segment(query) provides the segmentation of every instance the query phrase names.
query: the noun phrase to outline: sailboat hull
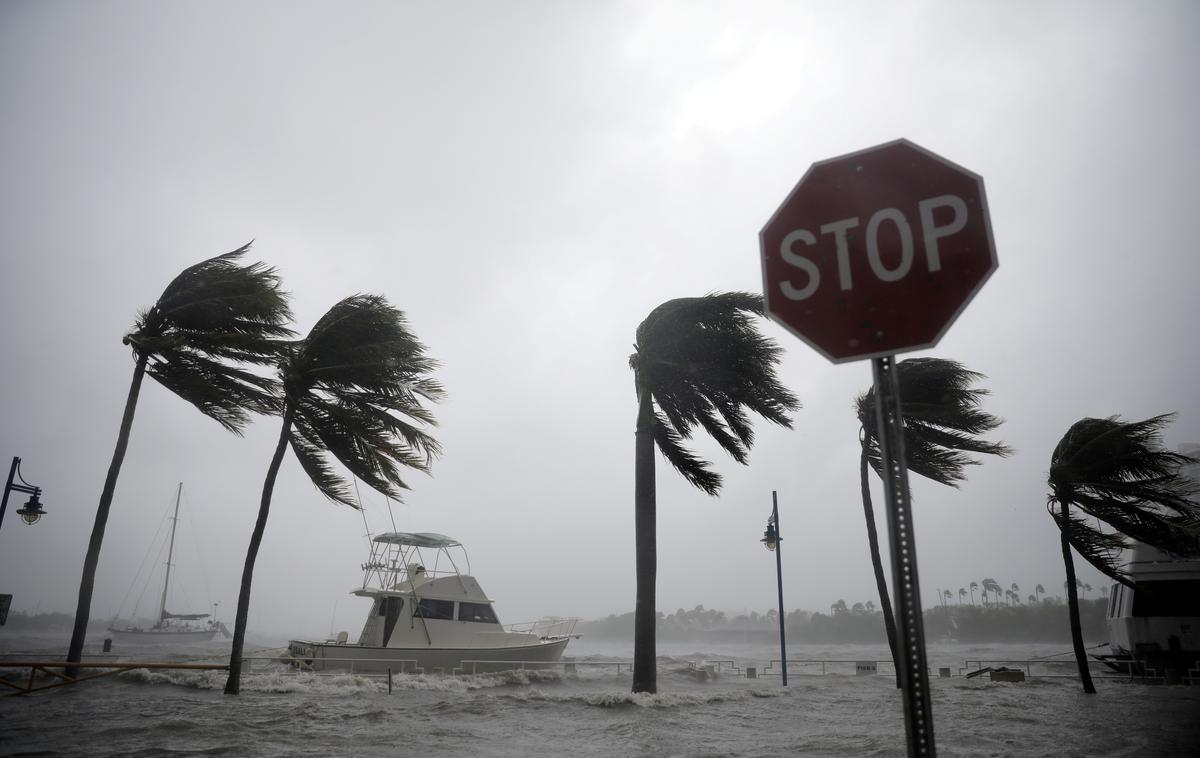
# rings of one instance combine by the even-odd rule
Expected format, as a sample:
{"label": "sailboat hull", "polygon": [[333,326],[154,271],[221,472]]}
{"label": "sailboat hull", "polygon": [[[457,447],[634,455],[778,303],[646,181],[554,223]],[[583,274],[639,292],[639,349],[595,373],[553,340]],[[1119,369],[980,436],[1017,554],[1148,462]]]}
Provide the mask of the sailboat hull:
{"label": "sailboat hull", "polygon": [[109,633],[114,642],[143,645],[173,645],[212,641],[217,633],[217,629],[185,630],[124,629],[126,630],[108,629]]}

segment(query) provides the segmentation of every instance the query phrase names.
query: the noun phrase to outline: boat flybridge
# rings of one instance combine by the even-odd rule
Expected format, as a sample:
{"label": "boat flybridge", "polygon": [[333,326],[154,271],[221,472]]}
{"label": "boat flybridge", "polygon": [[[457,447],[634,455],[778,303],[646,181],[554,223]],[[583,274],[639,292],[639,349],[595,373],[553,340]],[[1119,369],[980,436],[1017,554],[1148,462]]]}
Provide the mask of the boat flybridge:
{"label": "boat flybridge", "polygon": [[[362,564],[363,582],[350,594],[372,599],[372,606],[357,641],[349,641],[346,631],[338,634],[336,639],[322,642],[291,640],[285,661],[307,669],[407,673],[472,673],[532,667],[558,662],[572,634],[577,618],[551,618],[511,627],[502,626],[491,602],[471,573],[464,546],[442,534],[391,532],[373,537],[369,561]],[[466,573],[460,572],[455,553],[465,562]]]}

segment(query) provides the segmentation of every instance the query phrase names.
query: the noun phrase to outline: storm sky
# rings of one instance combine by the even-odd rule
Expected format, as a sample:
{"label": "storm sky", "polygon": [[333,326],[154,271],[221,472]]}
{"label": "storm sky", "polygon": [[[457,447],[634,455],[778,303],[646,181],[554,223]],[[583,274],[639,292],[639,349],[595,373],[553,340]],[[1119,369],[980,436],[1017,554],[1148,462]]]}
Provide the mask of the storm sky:
{"label": "storm sky", "polygon": [[[284,461],[255,575],[250,629],[283,636],[359,630],[368,601],[352,597],[371,530],[430,531],[457,537],[505,623],[552,615],[600,616],[633,610],[633,378],[627,364],[637,324],[661,301],[715,291],[762,291],[758,232],[812,162],[904,137],[984,176],[1000,268],[933,351],[987,375],[988,409],[1007,420],[994,436],[1017,449],[1010,459],[984,461],[957,490],[912,477],[916,541],[924,602],[986,578],[1061,595],[1064,576],[1056,531],[1045,509],[1048,456],[1069,425],[1085,416],[1179,414],[1165,434],[1168,447],[1200,441],[1197,244],[1200,11],[1194,3],[486,2],[2,2],[0,6],[0,250],[4,254],[0,455],[21,457],[24,479],[43,488],[47,517],[28,528],[13,513],[25,500],[14,493],[0,536],[0,591],[14,593],[13,611],[74,611],[82,562],[134,365],[120,338],[182,268],[255,240],[250,257],[278,268],[302,333],[343,296],[379,292],[403,311],[439,367],[449,398],[435,409],[444,453],[429,477],[413,472],[403,504],[360,487],[365,516],[323,500],[291,456]],[[719,499],[691,488],[660,459],[658,482],[659,609],[765,610],[775,604],[775,562],[759,542],[775,490],[780,499],[786,607],[816,610],[875,598],[858,487],[858,429],[851,403],[872,381],[868,361],[834,366],[779,326],[764,320],[761,328],[787,348],[780,376],[804,403],[790,431],[759,423],[749,466],[737,465],[708,440],[694,445],[726,479]],[[200,610],[217,601],[222,620],[232,620],[241,569],[279,419],[262,417],[236,438],[152,381],[145,383],[104,543],[91,616],[154,614],[156,590],[130,589],[173,502],[177,483],[184,482],[175,610]],[[1099,589],[1101,575],[1083,566],[1080,577]]]}

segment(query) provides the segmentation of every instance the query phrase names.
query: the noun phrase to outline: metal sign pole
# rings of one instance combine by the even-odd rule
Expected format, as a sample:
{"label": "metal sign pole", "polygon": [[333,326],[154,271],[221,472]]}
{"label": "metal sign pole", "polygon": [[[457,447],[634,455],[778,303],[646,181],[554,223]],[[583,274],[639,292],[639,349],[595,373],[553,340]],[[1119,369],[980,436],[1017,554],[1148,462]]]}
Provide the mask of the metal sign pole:
{"label": "metal sign pole", "polygon": [[887,509],[894,603],[897,619],[897,668],[902,688],[908,751],[908,756],[936,756],[919,588],[915,539],[910,502],[896,361],[893,355],[872,359],[876,406],[876,417],[882,462],[882,475]]}

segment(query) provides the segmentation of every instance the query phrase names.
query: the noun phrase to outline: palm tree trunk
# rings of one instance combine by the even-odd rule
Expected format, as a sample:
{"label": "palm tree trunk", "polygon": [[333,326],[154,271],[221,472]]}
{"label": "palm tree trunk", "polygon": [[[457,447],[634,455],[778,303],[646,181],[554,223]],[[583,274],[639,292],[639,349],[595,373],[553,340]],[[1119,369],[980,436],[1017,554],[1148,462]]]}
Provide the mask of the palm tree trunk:
{"label": "palm tree trunk", "polygon": [[897,658],[895,621],[881,557],[880,548],[870,491],[869,466],[867,451],[867,439],[864,438],[860,461],[860,475],[862,496],[869,546],[886,633],[893,663],[896,668],[896,686],[900,688],[899,668],[896,664]]}
{"label": "palm tree trunk", "polygon": [[652,429],[654,418],[652,399],[649,391],[642,389],[639,393],[639,403],[635,439],[635,524],[636,590],[632,692],[656,693],[656,642],[655,635],[656,613],[656,497],[654,443]]}
{"label": "palm tree trunk", "polygon": [[[1066,575],[1070,625],[1073,647],[1078,669],[1085,693],[1090,694],[1096,693],[1088,665],[1082,635],[1076,584],[1076,578],[1067,528],[1061,529],[1061,543]],[[1062,510],[1062,523],[1069,526],[1068,505],[1064,500],[1061,504]]]}
{"label": "palm tree trunk", "polygon": [[284,410],[281,433],[265,479],[258,515],[248,548],[241,581],[233,635],[228,677],[224,693],[230,695],[239,694],[241,669],[254,566],[264,533],[276,478],[288,443],[290,430],[294,416],[294,407],[288,402]]}
{"label": "palm tree trunk", "polygon": [[[90,608],[99,556],[117,480],[125,457],[141,386],[148,357],[144,356],[137,361],[119,430],[117,442],[101,494],[83,568],[73,630],[66,661],[71,664],[80,662],[90,616]],[[64,672],[66,676],[74,678],[79,674],[79,667],[68,666]]]}

